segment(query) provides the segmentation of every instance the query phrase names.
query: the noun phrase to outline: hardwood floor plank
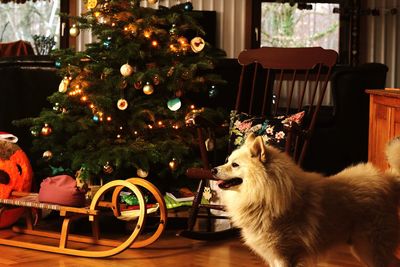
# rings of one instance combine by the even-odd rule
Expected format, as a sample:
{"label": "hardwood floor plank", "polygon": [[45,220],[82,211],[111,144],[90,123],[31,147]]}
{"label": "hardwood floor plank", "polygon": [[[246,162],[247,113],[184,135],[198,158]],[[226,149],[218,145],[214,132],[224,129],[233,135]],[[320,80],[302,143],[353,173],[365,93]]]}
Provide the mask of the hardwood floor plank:
{"label": "hardwood floor plank", "polygon": [[[262,261],[245,246],[244,246],[239,238],[225,241],[207,242],[197,241],[175,236],[176,231],[169,231],[163,234],[162,238],[152,245],[148,247],[140,249],[130,249],[114,257],[102,259],[93,259],[69,256],[17,248],[6,246],[1,246],[0,266],[20,266],[41,267],[45,266],[66,267],[90,267],[94,266],[99,267],[117,267],[132,266],[155,267],[206,267],[210,266],[227,267],[254,267],[265,266]],[[361,267],[362,265],[358,263],[350,253],[346,247],[341,247],[332,252],[328,257],[317,265],[319,267]],[[23,236],[24,241],[33,241],[41,243],[50,243],[46,239],[30,236]],[[0,237],[13,237],[11,230],[0,230]],[[91,245],[80,245],[81,248],[101,248]],[[77,244],[70,244],[75,247]]]}

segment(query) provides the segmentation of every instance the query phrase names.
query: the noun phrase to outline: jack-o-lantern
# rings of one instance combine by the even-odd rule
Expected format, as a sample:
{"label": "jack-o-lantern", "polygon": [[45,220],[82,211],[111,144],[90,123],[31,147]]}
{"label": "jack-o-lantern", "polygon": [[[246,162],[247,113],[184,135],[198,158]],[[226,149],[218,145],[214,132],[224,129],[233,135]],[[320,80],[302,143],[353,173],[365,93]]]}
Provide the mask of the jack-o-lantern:
{"label": "jack-o-lantern", "polygon": [[[11,191],[29,192],[31,188],[33,173],[28,157],[18,145],[10,142],[0,140],[0,198],[7,199],[11,197]],[[8,227],[16,222],[23,213],[24,209],[19,207],[17,208],[13,208],[3,209],[0,214],[0,228]]]}

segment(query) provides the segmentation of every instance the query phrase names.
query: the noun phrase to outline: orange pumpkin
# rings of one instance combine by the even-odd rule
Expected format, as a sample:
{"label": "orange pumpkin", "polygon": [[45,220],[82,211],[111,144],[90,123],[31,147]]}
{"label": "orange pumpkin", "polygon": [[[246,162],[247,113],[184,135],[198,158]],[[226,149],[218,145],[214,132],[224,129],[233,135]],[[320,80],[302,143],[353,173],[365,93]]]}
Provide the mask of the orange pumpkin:
{"label": "orange pumpkin", "polygon": [[[29,192],[31,188],[33,173],[28,157],[18,145],[5,141],[0,141],[0,198],[7,199],[11,197],[11,191]],[[19,207],[17,208],[11,208],[3,210],[0,214],[0,228],[8,227],[16,222],[23,213],[24,209]]]}

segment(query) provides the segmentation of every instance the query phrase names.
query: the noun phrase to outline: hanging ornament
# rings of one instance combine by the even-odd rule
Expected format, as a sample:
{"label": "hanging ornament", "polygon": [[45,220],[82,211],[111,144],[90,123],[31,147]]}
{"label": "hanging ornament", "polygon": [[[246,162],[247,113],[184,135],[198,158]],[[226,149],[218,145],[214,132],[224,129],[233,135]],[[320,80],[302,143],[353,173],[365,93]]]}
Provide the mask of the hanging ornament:
{"label": "hanging ornament", "polygon": [[86,5],[87,9],[92,9],[96,7],[97,5],[97,0],[88,0]]}
{"label": "hanging ornament", "polygon": [[53,153],[49,150],[48,150],[44,152],[42,156],[44,158],[42,159],[49,160],[53,157]]}
{"label": "hanging ornament", "polygon": [[61,68],[62,64],[60,59],[55,60],[55,64],[54,62],[56,68]]}
{"label": "hanging ornament", "polygon": [[124,99],[122,98],[118,100],[117,105],[118,109],[121,110],[126,110],[128,106],[128,102]]}
{"label": "hanging ornament", "polygon": [[187,126],[192,126],[196,124],[196,118],[199,114],[204,112],[204,108],[197,109],[196,110],[194,105],[191,105],[191,111],[186,114],[185,117],[185,122]]}
{"label": "hanging ornament", "polygon": [[192,77],[191,73],[187,70],[184,70],[182,74],[182,78],[186,80],[188,80],[192,78]]}
{"label": "hanging ornament", "polygon": [[172,26],[170,30],[169,31],[170,35],[176,35],[177,33],[177,29],[176,24],[172,24]]}
{"label": "hanging ornament", "polygon": [[52,133],[52,129],[46,122],[44,126],[41,130],[41,135],[44,136],[48,136]]}
{"label": "hanging ornament", "polygon": [[175,96],[179,98],[182,97],[183,93],[183,91],[179,89],[179,91],[178,89],[175,93]]}
{"label": "hanging ornament", "polygon": [[137,175],[142,178],[146,178],[148,176],[148,172],[144,170],[139,168],[138,170],[137,168]]}
{"label": "hanging ornament", "polygon": [[180,50],[184,52],[188,51],[188,50],[190,46],[186,37],[181,36],[181,37],[178,38],[177,41],[180,45]]}
{"label": "hanging ornament", "polygon": [[193,10],[193,6],[191,2],[186,2],[183,7],[184,10],[187,11],[192,11]]}
{"label": "hanging ornament", "polygon": [[37,129],[32,129],[31,131],[31,135],[35,137],[37,137],[41,134],[40,133]]}
{"label": "hanging ornament", "polygon": [[69,77],[65,76],[61,82],[60,83],[58,90],[61,93],[65,93],[67,91],[70,81]]}
{"label": "hanging ornament", "polygon": [[111,41],[111,37],[108,37],[107,40],[103,41],[103,44],[104,48],[109,49],[111,46],[112,42]]}
{"label": "hanging ornament", "polygon": [[142,81],[137,81],[134,83],[134,87],[137,91],[138,90],[142,89]]}
{"label": "hanging ornament", "polygon": [[151,85],[148,81],[144,87],[143,85],[143,91],[146,95],[150,95],[154,92],[154,88],[153,85]]}
{"label": "hanging ornament", "polygon": [[107,163],[103,166],[103,169],[104,173],[109,174],[111,174],[114,170],[112,166],[111,166],[109,162],[105,162]]}
{"label": "hanging ornament", "polygon": [[158,75],[154,75],[153,80],[154,85],[159,85],[160,81],[160,79]]}
{"label": "hanging ornament", "polygon": [[202,195],[204,198],[205,199],[209,202],[212,197],[213,196],[212,191],[210,187],[205,187],[203,193],[203,195]]}
{"label": "hanging ornament", "polygon": [[171,77],[173,74],[175,70],[175,66],[174,68],[173,66],[168,70],[167,77]]}
{"label": "hanging ornament", "polygon": [[56,105],[53,106],[53,110],[56,112],[57,112],[61,111],[61,108],[59,103],[58,102],[54,104]]}
{"label": "hanging ornament", "polygon": [[208,94],[210,98],[214,98],[218,95],[218,91],[215,86],[216,85],[212,85],[208,93]]}
{"label": "hanging ornament", "polygon": [[100,118],[98,114],[94,114],[92,118],[93,121],[95,122],[99,122]]}
{"label": "hanging ornament", "polygon": [[180,109],[181,107],[181,100],[179,98],[175,98],[170,100],[167,102],[167,107],[172,111],[176,111]]}
{"label": "hanging ornament", "polygon": [[128,24],[128,25],[124,27],[124,31],[127,33],[131,33],[131,34],[135,35],[137,34],[138,26],[135,24]]}
{"label": "hanging ornament", "polygon": [[121,72],[122,76],[127,77],[132,75],[134,71],[133,67],[128,64],[127,62],[126,64],[122,65],[120,69],[120,74]]}
{"label": "hanging ornament", "polygon": [[157,3],[159,1],[157,0],[147,0],[147,2],[151,5],[153,5]]}
{"label": "hanging ornament", "polygon": [[203,38],[199,37],[196,37],[191,40],[190,45],[193,52],[197,53],[201,52],[204,48],[205,46],[205,42]]}
{"label": "hanging ornament", "polygon": [[103,80],[105,79],[112,74],[113,70],[112,68],[104,68],[104,69],[102,73],[100,78]]}
{"label": "hanging ornament", "polygon": [[169,163],[169,167],[171,171],[175,171],[178,167],[178,163],[176,159],[174,157]]}
{"label": "hanging ornament", "polygon": [[120,81],[119,86],[120,89],[125,89],[127,86],[128,85],[127,80],[124,79]]}
{"label": "hanging ornament", "polygon": [[70,36],[75,37],[76,37],[80,34],[80,30],[79,27],[75,24],[73,24],[71,28],[70,27],[69,32]]}

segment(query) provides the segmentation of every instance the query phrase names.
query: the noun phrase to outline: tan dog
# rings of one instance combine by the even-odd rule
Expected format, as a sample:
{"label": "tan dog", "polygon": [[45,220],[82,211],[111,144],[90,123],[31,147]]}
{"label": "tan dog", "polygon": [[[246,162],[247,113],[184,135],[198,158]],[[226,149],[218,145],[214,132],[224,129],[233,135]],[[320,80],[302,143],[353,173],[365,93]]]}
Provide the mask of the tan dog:
{"label": "tan dog", "polygon": [[219,180],[219,187],[223,189],[222,198],[234,225],[240,229],[245,243],[268,263],[272,267],[315,266],[317,257],[335,245],[345,243],[351,245],[354,255],[368,267],[400,266],[398,261],[393,255],[399,240],[400,223],[397,215],[398,199],[400,195],[400,138],[394,140],[388,145],[387,154],[391,169],[384,174],[369,163],[352,166],[333,176],[325,177],[319,174],[304,171],[295,164],[290,157],[274,148],[264,145],[262,138],[250,135],[243,146],[230,155],[226,164],[212,169],[213,174]]}

